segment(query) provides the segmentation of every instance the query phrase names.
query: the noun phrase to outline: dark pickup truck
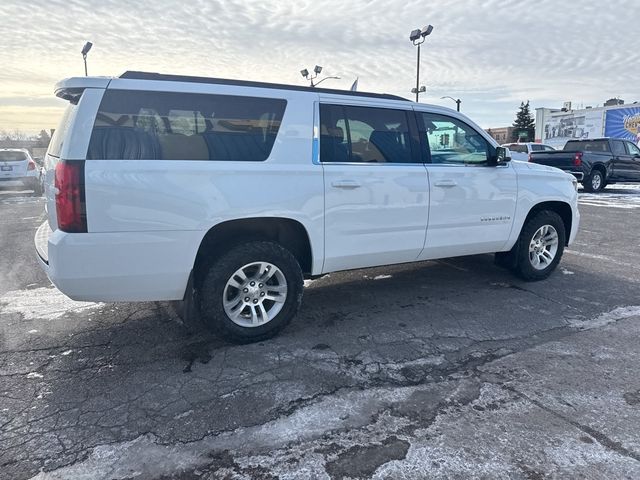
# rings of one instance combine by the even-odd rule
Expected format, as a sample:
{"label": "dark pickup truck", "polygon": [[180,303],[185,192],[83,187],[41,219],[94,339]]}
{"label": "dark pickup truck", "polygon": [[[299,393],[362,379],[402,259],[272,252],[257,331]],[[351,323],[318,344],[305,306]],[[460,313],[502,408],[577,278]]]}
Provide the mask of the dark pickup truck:
{"label": "dark pickup truck", "polygon": [[599,192],[609,184],[620,182],[631,182],[640,181],[640,148],[631,142],[625,140],[608,138],[573,140],[568,141],[562,150],[553,151],[533,152],[529,155],[529,161],[535,163],[556,167],[574,175],[582,183],[585,190],[589,192]]}

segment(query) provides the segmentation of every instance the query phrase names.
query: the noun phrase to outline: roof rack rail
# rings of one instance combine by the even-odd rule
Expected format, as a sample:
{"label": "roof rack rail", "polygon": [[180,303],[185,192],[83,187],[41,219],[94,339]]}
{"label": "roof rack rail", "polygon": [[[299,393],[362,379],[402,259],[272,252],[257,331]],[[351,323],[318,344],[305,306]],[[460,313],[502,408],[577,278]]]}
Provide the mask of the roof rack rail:
{"label": "roof rack rail", "polygon": [[292,85],[240,80],[234,79],[227,79],[208,77],[188,76],[136,71],[127,71],[118,78],[127,79],[132,79],[162,81],[188,82],[195,83],[217,84],[263,88],[280,89],[296,91],[305,91],[317,93],[324,93],[350,96],[369,97],[392,100],[411,101],[407,99],[396,95],[333,89],[310,87]]}

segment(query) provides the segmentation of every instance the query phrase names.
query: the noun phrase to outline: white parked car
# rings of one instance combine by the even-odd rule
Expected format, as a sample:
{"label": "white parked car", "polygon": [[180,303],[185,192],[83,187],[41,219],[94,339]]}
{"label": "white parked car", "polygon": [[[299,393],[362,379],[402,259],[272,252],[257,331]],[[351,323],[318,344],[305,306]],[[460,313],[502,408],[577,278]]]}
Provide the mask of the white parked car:
{"label": "white parked car", "polygon": [[528,142],[524,143],[510,143],[501,145],[504,147],[509,148],[512,160],[525,161],[523,162],[529,161],[529,154],[533,152],[550,151],[556,151],[553,147],[548,145],[537,143]]}
{"label": "white parked car", "polygon": [[565,248],[575,237],[579,221],[575,178],[552,167],[509,161],[508,150],[497,146],[490,136],[465,116],[446,108],[414,103],[395,96],[240,81],[128,72],[117,78],[71,78],[58,83],[55,92],[70,103],[46,153],[48,222],[36,234],[36,249],[52,282],[72,299],[90,301],[183,301],[189,315],[198,311],[203,322],[228,339],[243,342],[260,340],[276,334],[293,318],[301,303],[304,279],[336,271],[473,254],[496,253],[498,262],[511,268],[524,280],[544,279],[555,269]]}
{"label": "white parked car", "polygon": [[4,186],[23,187],[30,190],[33,190],[35,195],[40,196],[43,192],[43,187],[41,173],[41,169],[36,163],[26,149],[8,148],[2,148],[0,151],[0,187]]}

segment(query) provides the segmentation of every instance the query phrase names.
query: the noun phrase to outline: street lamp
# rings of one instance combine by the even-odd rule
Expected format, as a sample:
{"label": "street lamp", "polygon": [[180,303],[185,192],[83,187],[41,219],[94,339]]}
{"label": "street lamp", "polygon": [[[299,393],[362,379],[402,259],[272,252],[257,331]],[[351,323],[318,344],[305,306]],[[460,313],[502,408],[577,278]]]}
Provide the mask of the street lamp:
{"label": "street lamp", "polygon": [[440,98],[443,99],[450,99],[454,101],[456,103],[457,111],[460,112],[460,107],[461,101],[460,99],[456,99],[450,96],[444,96]]}
{"label": "street lamp", "polygon": [[420,87],[419,82],[420,58],[420,48],[421,44],[425,41],[427,36],[431,34],[433,30],[433,25],[428,25],[420,29],[416,29],[410,32],[410,40],[412,41],[413,45],[417,46],[417,59],[416,82],[416,87],[411,92],[416,94],[416,103],[419,99],[419,94],[426,91],[425,87]]}
{"label": "street lamp", "polygon": [[87,41],[81,51],[83,57],[85,72],[85,76],[89,75],[88,74],[87,71],[87,63],[86,58],[88,53],[92,47],[92,43]]}
{"label": "street lamp", "polygon": [[310,75],[309,71],[306,68],[300,71],[301,75],[306,79],[310,81],[310,86],[313,87],[328,79],[341,79],[337,76],[329,76],[324,78],[320,80],[314,84],[313,80],[317,78],[321,72],[324,67],[317,65],[314,68],[314,75]]}

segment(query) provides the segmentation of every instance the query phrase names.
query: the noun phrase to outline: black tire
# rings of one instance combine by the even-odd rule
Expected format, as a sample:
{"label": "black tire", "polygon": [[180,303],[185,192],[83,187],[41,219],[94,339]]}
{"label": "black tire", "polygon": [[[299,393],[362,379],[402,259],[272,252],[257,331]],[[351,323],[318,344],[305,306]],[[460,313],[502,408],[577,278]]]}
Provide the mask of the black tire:
{"label": "black tire", "polygon": [[[197,292],[197,302],[202,322],[206,327],[225,339],[235,343],[248,343],[260,341],[273,337],[286,327],[296,314],[301,304],[303,292],[303,277],[301,269],[295,257],[287,250],[276,243],[265,241],[254,241],[237,246],[221,256],[204,262],[198,275],[201,280]],[[258,326],[242,326],[235,322],[227,315],[223,303],[227,283],[239,269],[255,262],[264,262],[274,265],[283,275],[286,282],[286,298],[277,314],[270,320]]]}
{"label": "black tire", "polygon": [[586,179],[583,183],[584,190],[588,192],[594,193],[598,193],[604,189],[606,185],[606,181],[604,175],[600,169],[594,168]]}
{"label": "black tire", "polygon": [[[516,257],[516,265],[513,272],[525,281],[537,281],[545,279],[554,271],[562,256],[566,240],[566,235],[564,223],[562,219],[556,212],[545,210],[539,212],[526,221],[521,231],[518,241]],[[552,260],[546,267],[539,269],[534,266],[529,249],[536,233],[544,226],[551,226],[556,231],[558,239],[557,248]]]}
{"label": "black tire", "polygon": [[42,182],[39,179],[34,182],[33,187],[33,196],[39,197],[43,195],[44,191]]}

